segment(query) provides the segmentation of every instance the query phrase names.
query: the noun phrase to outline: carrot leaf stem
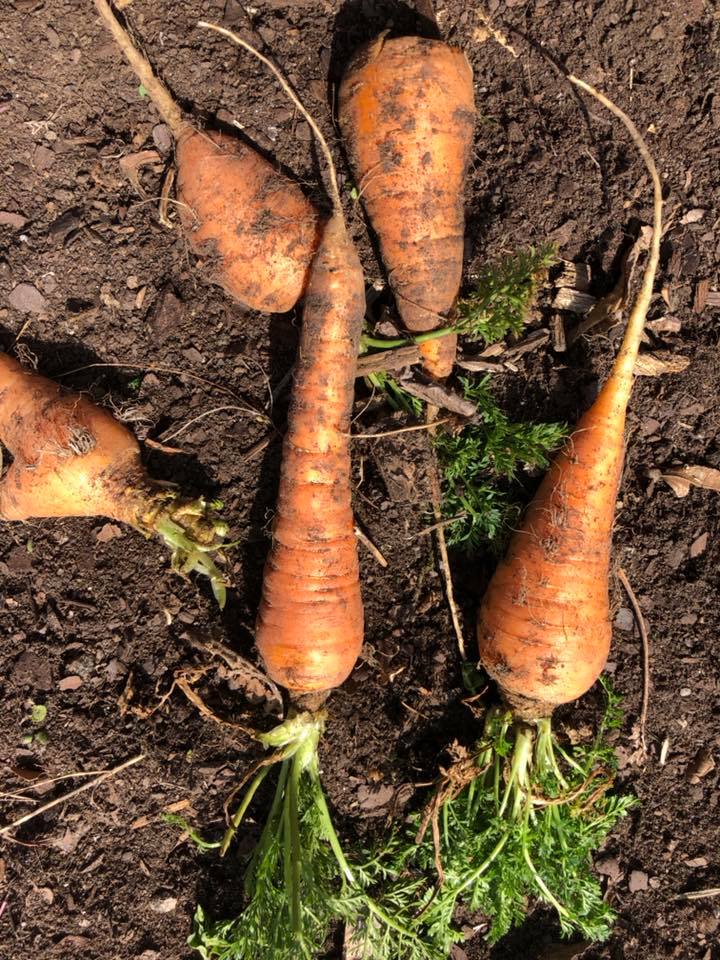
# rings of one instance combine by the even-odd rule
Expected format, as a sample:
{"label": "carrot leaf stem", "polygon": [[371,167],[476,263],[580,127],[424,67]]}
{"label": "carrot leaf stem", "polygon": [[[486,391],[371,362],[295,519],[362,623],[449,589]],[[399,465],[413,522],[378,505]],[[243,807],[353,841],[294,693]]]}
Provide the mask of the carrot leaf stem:
{"label": "carrot leaf stem", "polygon": [[352,929],[353,947],[359,960],[445,960],[446,954],[425,938],[416,916],[418,909],[432,900],[432,888],[426,879],[407,874],[404,864],[385,849],[371,856],[363,852],[357,864],[346,855],[334,826],[320,778],[318,743],[326,720],[323,711],[294,713],[271,731],[257,738],[274,752],[253,777],[225,836],[224,848],[248,819],[248,812],[265,777],[275,760],[280,766],[278,782],[271,808],[259,839],[245,869],[244,888],[247,900],[243,911],[233,920],[212,922],[200,906],[196,912],[194,931],[188,943],[206,960],[309,960],[321,952],[330,931],[341,921]]}
{"label": "carrot leaf stem", "polygon": [[592,941],[607,938],[614,916],[592,871],[592,855],[618,820],[635,806],[635,797],[610,793],[615,766],[614,754],[606,739],[607,730],[618,723],[617,699],[608,688],[608,706],[595,738],[590,743],[560,748],[548,717],[529,722],[516,720],[506,708],[491,709],[486,716],[484,731],[475,755],[477,776],[462,789],[440,793],[442,825],[438,849],[428,829],[410,862],[415,869],[434,874],[440,863],[443,879],[423,921],[431,928],[452,931],[452,916],[457,906],[484,914],[491,919],[487,938],[492,944],[525,919],[528,896],[553,907],[564,935],[579,933]]}

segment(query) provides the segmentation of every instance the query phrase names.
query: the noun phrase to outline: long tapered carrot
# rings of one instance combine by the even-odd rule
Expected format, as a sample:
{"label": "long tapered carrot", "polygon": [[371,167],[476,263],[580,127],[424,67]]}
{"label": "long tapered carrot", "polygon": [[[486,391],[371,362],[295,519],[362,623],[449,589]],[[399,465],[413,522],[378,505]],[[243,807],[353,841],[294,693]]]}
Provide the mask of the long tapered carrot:
{"label": "long tapered carrot", "polygon": [[[391,938],[423,947],[412,928],[416,902],[411,888],[409,906],[396,893],[388,907],[378,905],[368,892],[368,873],[356,873],[343,852],[321,785],[318,744],[325,722],[324,704],[328,691],[342,683],[353,667],[362,645],[363,617],[351,502],[349,436],[358,346],[365,306],[363,273],[344,222],[335,171],[329,149],[317,125],[274,65],[230,30],[201,22],[256,55],[273,73],[312,128],[327,161],[333,212],[312,262],[281,469],[279,495],[257,624],[256,640],[269,675],[291,694],[287,720],[259,738],[274,753],[256,765],[220,848],[226,853],[271,765],[279,765],[276,793],[245,875],[247,903],[240,917],[212,924],[200,907],[191,943],[209,958],[292,960],[320,955],[332,924],[341,918],[351,926],[372,931],[371,940],[383,943],[384,955],[391,956]],[[372,947],[361,952],[365,960],[379,956]]]}
{"label": "long tapered carrot", "polygon": [[585,82],[570,76],[571,81],[603,103],[623,122],[639,149],[652,179],[654,191],[652,240],[642,283],[629,317],[622,344],[610,374],[592,407],[585,413],[545,477],[486,592],[478,617],[478,639],[482,663],[498,684],[504,696],[519,716],[535,718],[549,715],[555,705],[575,700],[592,686],[606,662],[610,646],[609,571],[612,529],[624,458],[624,430],[635,365],[659,259],[662,211],[662,187],[653,159],[632,121],[614,104]]}
{"label": "long tapered carrot", "polygon": [[12,521],[56,517],[105,516],[133,526],[146,535],[158,534],[172,548],[174,565],[183,572],[195,570],[209,576],[219,602],[224,603],[226,584],[208,553],[219,549],[226,529],[203,499],[190,500],[150,478],[142,464],[138,440],[106,410],[98,407],[84,396],[64,390],[51,380],[24,368],[8,354],[0,354],[0,439],[14,459],[0,485],[0,520]]}
{"label": "long tapered carrot", "polygon": [[[461,283],[464,242],[463,187],[471,153],[475,115],[472,70],[463,52],[440,41],[413,37],[387,38],[385,33],[359,51],[348,66],[339,91],[339,120],[361,197],[380,244],[381,254],[403,323],[409,331],[419,333],[448,325]],[[427,371],[437,377],[448,376],[454,363],[457,337],[451,335],[422,343],[420,348]]]}
{"label": "long tapered carrot", "polygon": [[237,138],[213,131],[200,131],[190,123],[116,17],[108,0],[94,0],[98,13],[158,109],[176,140],[177,198],[183,230],[196,253],[210,260],[210,279],[223,287],[231,296],[251,308],[269,312],[285,312],[293,307],[306,288],[310,262],[319,242],[319,215],[298,187],[250,145]]}
{"label": "long tapered carrot", "polygon": [[[312,263],[303,316],[302,331],[283,455],[273,540],[265,571],[255,639],[270,678],[297,695],[328,691],[344,682],[362,650],[363,620],[356,541],[351,501],[349,437],[356,365],[365,304],[363,270],[346,228],[333,165],[329,157],[330,190],[334,213],[323,229],[321,243]],[[230,32],[212,27],[256,54],[252,47]],[[261,57],[293,96],[273,65]],[[325,142],[312,119],[311,123],[322,146]]]}

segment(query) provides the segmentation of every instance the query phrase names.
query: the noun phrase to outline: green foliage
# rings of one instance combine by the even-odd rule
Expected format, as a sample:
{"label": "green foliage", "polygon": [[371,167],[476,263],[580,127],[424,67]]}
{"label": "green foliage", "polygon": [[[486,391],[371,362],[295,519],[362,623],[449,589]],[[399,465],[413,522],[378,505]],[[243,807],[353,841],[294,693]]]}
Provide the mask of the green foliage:
{"label": "green foliage", "polygon": [[172,813],[162,813],[161,820],[166,823],[178,827],[193,843],[200,852],[206,852],[220,847],[220,842],[212,842],[204,839],[195,828],[193,828],[185,818],[178,814]]}
{"label": "green foliage", "polygon": [[35,726],[44,726],[47,716],[47,706],[42,704],[33,703],[31,709],[31,723]]}
{"label": "green foliage", "polygon": [[[334,830],[320,782],[317,754],[317,743],[321,725],[300,715],[280,726],[266,738],[266,744],[278,747],[279,775],[275,796],[260,838],[245,868],[246,907],[237,918],[216,922],[210,921],[201,906],[197,908],[194,931],[188,942],[207,960],[312,960],[322,949],[334,925],[343,921],[352,930],[354,950],[362,960],[445,960],[447,953],[422,935],[415,915],[432,897],[432,890],[425,878],[404,868],[410,850],[403,843],[401,852],[393,842],[376,856],[361,857],[359,865],[347,861]],[[239,828],[241,817],[236,815],[232,827]],[[248,809],[243,800],[240,810]]]}
{"label": "green foliage", "polygon": [[389,404],[394,410],[404,412],[419,418],[422,412],[423,406],[422,401],[405,391],[397,381],[385,372],[379,372],[368,375],[368,379],[375,389],[385,393]]}
{"label": "green foliage", "polygon": [[[490,711],[476,757],[478,775],[460,794],[442,805],[439,819],[440,853],[445,881],[428,911],[427,922],[434,936],[449,925],[457,905],[486,914],[490,920],[489,943],[495,943],[526,917],[530,898],[549,905],[555,910],[564,937],[579,934],[593,941],[608,937],[615,914],[603,899],[600,885],[593,871],[592,852],[600,846],[617,821],[636,805],[636,798],[609,793],[616,763],[604,735],[617,721],[617,700],[610,690],[608,710],[594,741],[566,750],[559,745],[551,731],[549,718],[530,724],[516,723],[507,711]],[[417,850],[415,862],[427,874],[435,870],[436,852],[429,834]]]}
{"label": "green foliage", "polygon": [[519,334],[522,330],[540,284],[546,276],[548,270],[557,260],[557,252],[553,245],[543,245],[538,248],[531,247],[526,250],[518,252],[485,269],[479,278],[474,290],[458,302],[458,318],[454,325],[457,332],[473,340],[481,340],[488,344],[499,341],[510,333]]}
{"label": "green foliage", "polygon": [[452,545],[463,545],[472,551],[483,542],[502,541],[501,532],[512,527],[521,510],[498,484],[498,478],[515,482],[522,467],[546,469],[550,452],[559,446],[567,432],[565,425],[556,423],[539,424],[511,422],[499,406],[490,389],[490,376],[477,380],[462,377],[465,398],[476,404],[477,414],[473,421],[456,433],[438,432],[435,440],[441,474],[444,513],[449,519],[458,518],[446,527],[447,540]]}

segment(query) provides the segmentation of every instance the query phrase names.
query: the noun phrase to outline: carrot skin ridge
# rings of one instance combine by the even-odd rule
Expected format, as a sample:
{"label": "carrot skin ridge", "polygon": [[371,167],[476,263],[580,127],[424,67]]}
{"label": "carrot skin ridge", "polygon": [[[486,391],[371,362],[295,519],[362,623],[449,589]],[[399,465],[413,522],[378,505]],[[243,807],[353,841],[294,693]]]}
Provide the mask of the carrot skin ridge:
{"label": "carrot skin ridge", "polygon": [[[410,332],[426,332],[449,323],[461,282],[464,242],[463,185],[471,154],[475,114],[474,93],[471,68],[463,52],[440,41],[409,37],[387,40],[384,34],[358,51],[348,67],[339,90],[339,121],[363,203],[380,244],[381,254],[403,323]],[[427,341],[420,346],[428,371],[438,377],[445,377],[453,367],[457,338],[452,334],[438,341]]]}

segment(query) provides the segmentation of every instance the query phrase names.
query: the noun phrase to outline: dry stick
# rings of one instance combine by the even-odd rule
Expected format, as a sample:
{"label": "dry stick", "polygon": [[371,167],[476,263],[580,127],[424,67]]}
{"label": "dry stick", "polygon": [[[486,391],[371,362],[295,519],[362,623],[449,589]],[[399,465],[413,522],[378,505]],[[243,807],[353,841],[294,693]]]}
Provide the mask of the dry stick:
{"label": "dry stick", "polygon": [[[444,580],[446,596],[460,656],[462,662],[466,662],[466,653],[463,632],[458,609],[455,598],[446,540],[444,533],[442,506],[442,496],[440,484],[437,454],[432,448],[432,467],[429,472],[430,478],[432,507],[436,526],[434,531],[439,553],[441,572]],[[433,431],[442,421],[435,420],[435,411],[428,405],[427,415],[428,419],[428,427]]]}
{"label": "dry stick", "polygon": [[354,532],[357,539],[362,543],[375,559],[382,568],[387,568],[388,562],[380,550],[364,532],[356,522],[354,528]]}
{"label": "dry stick", "polygon": [[164,121],[170,128],[176,140],[188,124],[183,118],[182,112],[164,83],[154,74],[151,66],[147,59],[136,47],[127,32],[117,19],[108,0],[94,0],[96,8],[103,22],[112,35],[118,46],[137,76],[142,85],[146,89]]}
{"label": "dry stick", "polygon": [[428,431],[432,432],[436,426],[449,422],[451,418],[444,418],[440,420],[435,420],[430,423],[417,424],[391,430],[374,433],[355,433],[351,434],[351,439],[375,439],[393,436],[411,432],[422,431]]}
{"label": "dry stick", "polygon": [[647,755],[646,728],[648,712],[650,684],[651,685],[649,641],[647,627],[638,601],[624,570],[620,568],[617,572],[617,576],[626,592],[632,606],[636,622],[640,633],[642,646],[642,666],[643,678],[640,719],[640,738],[643,754]]}
{"label": "dry stick", "polygon": [[[105,771],[103,770],[91,770],[89,771],[77,771],[65,774],[47,778],[39,779],[30,783],[26,789],[31,790],[40,789],[55,783],[68,779],[95,777],[102,775]],[[9,793],[0,795],[0,799],[22,799],[34,803],[39,802],[37,799],[31,798],[19,793]]]}
{"label": "dry stick", "polygon": [[114,768],[105,771],[95,779],[79,787],[67,794],[55,799],[9,824],[0,829],[0,836],[6,835],[16,828],[55,807],[66,802],[80,794],[97,786],[101,783],[145,759],[145,754],[140,754]]}
{"label": "dry stick", "polygon": [[197,26],[209,29],[224,36],[253,55],[271,71],[283,90],[300,112],[310,127],[318,142],[327,164],[330,183],[330,195],[335,213],[340,216],[343,221],[342,206],[334,161],[326,140],[314,119],[278,68],[252,45],[229,29],[201,20]]}
{"label": "dry stick", "polygon": [[[147,372],[160,373],[175,376],[186,377],[231,397],[237,402],[243,399],[228,388],[196,375],[178,368],[123,362],[98,362],[71,369],[56,375],[56,379],[60,379],[95,368],[122,368],[142,370]],[[246,404],[245,411],[259,420],[271,424],[270,418],[265,413]]]}

